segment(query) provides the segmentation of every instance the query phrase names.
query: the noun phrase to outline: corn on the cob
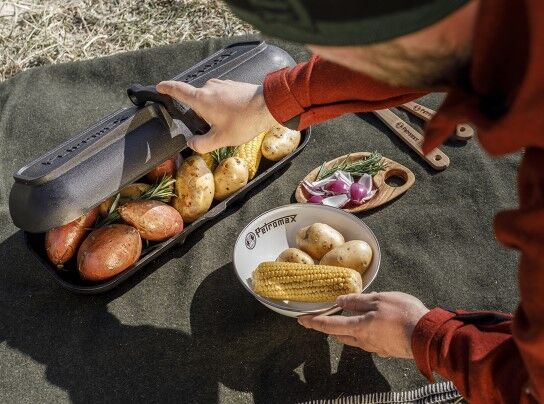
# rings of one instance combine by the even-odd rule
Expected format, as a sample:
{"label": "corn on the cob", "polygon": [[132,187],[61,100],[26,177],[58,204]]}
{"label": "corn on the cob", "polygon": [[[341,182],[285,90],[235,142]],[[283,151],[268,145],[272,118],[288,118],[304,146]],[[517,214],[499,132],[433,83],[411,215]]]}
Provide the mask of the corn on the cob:
{"label": "corn on the cob", "polygon": [[204,161],[207,167],[213,172],[216,167],[217,163],[214,158],[211,152],[200,154],[195,152],[194,154],[200,156]]}
{"label": "corn on the cob", "polygon": [[253,273],[252,282],[253,290],[261,296],[273,299],[306,302],[334,302],[338,296],[350,293],[360,293],[362,289],[362,277],[357,271],[348,268],[320,265],[313,265],[285,262],[262,262]]}
{"label": "corn on the cob", "polygon": [[255,175],[258,169],[260,162],[262,156],[261,147],[264,137],[267,132],[265,131],[256,136],[255,138],[248,142],[240,146],[238,146],[234,157],[239,157],[245,160],[247,164],[249,173],[249,179],[252,179]]}

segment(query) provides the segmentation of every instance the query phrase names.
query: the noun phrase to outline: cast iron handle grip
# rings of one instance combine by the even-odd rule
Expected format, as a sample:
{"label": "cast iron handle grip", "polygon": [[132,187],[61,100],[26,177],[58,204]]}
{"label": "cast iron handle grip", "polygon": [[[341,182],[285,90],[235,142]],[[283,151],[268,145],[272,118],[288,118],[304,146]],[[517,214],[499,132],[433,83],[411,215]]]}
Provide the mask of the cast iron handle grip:
{"label": "cast iron handle grip", "polygon": [[207,133],[210,129],[208,123],[201,118],[190,108],[180,103],[168,95],[158,93],[154,85],[148,86],[144,86],[140,84],[133,84],[127,89],[127,93],[132,103],[139,107],[145,106],[146,102],[155,102],[160,103],[164,106],[171,116],[172,118],[181,120],[189,129],[194,135],[199,135]]}

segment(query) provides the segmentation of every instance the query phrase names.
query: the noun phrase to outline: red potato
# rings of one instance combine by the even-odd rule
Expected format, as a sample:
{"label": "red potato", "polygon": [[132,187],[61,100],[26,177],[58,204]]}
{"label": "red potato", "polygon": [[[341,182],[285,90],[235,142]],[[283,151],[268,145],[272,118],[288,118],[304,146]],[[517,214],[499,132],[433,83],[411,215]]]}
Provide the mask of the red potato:
{"label": "red potato", "polygon": [[166,175],[171,176],[169,177],[174,177],[176,170],[176,161],[177,157],[174,156],[157,166],[153,169],[146,175],[146,179],[151,183],[155,183],[159,181]]}
{"label": "red potato", "polygon": [[98,208],[94,208],[83,216],[65,225],[50,230],[46,233],[45,240],[46,253],[50,261],[59,268],[62,268],[66,262],[70,260],[75,254],[78,248],[85,236],[88,228],[92,226],[98,215]]}
{"label": "red potato", "polygon": [[89,235],[83,242],[78,252],[77,259],[77,265],[81,278],[88,281],[101,281],[106,280],[122,272],[131,266],[139,259],[142,248],[142,241],[139,233],[134,227],[123,224],[112,224],[92,231]]}
{"label": "red potato", "polygon": [[165,203],[155,200],[142,200],[140,201],[132,201],[122,205],[119,209],[119,214],[124,221],[138,230],[142,238],[151,241],[163,241],[178,234],[182,231],[184,226],[181,214],[173,207]]}

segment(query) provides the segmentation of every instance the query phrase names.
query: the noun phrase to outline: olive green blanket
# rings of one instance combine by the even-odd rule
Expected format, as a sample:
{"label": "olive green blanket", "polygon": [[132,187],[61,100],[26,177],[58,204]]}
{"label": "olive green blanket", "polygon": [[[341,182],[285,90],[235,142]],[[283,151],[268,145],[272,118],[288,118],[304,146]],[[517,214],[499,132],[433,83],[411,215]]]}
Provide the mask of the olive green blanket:
{"label": "olive green blanket", "polygon": [[[8,197],[14,171],[101,117],[129,103],[124,91],[132,82],[153,83],[176,75],[234,39],[187,43],[116,55],[108,58],[33,69],[0,84],[0,401],[5,402],[232,402],[296,402],[418,388],[426,384],[412,361],[382,358],[340,344],[324,335],[301,328],[295,320],[278,315],[258,303],[238,282],[230,262],[236,235],[249,221],[265,210],[291,202],[299,179],[323,161],[354,151],[376,151],[409,167],[416,175],[416,183],[402,198],[359,217],[374,230],[382,250],[381,270],[371,290],[400,290],[415,295],[430,307],[440,306],[513,311],[517,302],[516,254],[499,246],[492,235],[493,213],[516,205],[515,182],[518,155],[494,160],[481,151],[475,139],[466,143],[451,141],[442,148],[451,159],[451,166],[442,173],[432,171],[371,114],[349,115],[315,126],[308,146],[281,175],[276,175],[245,200],[191,235],[185,245],[172,249],[117,289],[99,296],[79,296],[61,289],[26,249],[20,232],[12,225],[8,210]],[[300,62],[308,55],[302,48],[280,43]],[[442,97],[430,94],[420,102],[436,109]]]}

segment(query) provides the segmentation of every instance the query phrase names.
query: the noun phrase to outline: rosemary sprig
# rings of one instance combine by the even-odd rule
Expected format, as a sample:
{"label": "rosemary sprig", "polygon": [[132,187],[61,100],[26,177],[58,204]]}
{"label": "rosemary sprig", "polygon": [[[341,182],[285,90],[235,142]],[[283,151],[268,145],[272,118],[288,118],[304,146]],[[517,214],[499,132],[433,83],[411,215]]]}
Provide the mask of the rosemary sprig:
{"label": "rosemary sprig", "polygon": [[[135,200],[158,200],[164,202],[168,202],[171,197],[175,196],[173,189],[173,184],[175,183],[175,179],[170,176],[165,175],[160,181],[151,187],[139,197],[132,199]],[[106,217],[99,219],[95,224],[94,228],[99,228],[112,223],[120,219],[120,215],[118,211],[121,195],[117,193]]]}
{"label": "rosemary sprig", "polygon": [[107,225],[112,223],[116,221],[120,218],[120,216],[117,209],[119,204],[120,198],[120,193],[117,193],[114,200],[111,205],[107,216],[101,218],[95,222],[94,228],[99,228]]}
{"label": "rosemary sprig", "polygon": [[231,146],[227,146],[229,147],[223,147],[215,150],[211,152],[212,157],[214,160],[216,164],[218,164],[222,161],[230,157],[234,156],[237,150],[237,147]]}
{"label": "rosemary sprig", "polygon": [[164,175],[160,181],[151,187],[138,198],[135,199],[140,200],[159,200],[163,202],[168,202],[171,197],[175,196],[173,189],[173,185],[175,184],[176,180],[171,177],[172,176]]}
{"label": "rosemary sprig", "polygon": [[350,156],[348,155],[341,161],[328,168],[325,167],[325,163],[321,166],[315,181],[326,178],[332,175],[337,171],[341,170],[342,171],[348,172],[357,176],[361,176],[365,173],[374,176],[379,172],[384,170],[386,168],[386,164],[382,160],[382,156],[377,152],[372,152],[370,155],[361,159],[353,161],[348,161]]}

